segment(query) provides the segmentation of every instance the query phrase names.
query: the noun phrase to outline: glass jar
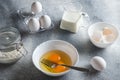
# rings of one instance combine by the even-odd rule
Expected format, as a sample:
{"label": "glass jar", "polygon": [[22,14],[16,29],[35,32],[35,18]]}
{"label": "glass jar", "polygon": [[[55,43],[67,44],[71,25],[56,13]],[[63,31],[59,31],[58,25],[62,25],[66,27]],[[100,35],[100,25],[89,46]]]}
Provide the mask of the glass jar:
{"label": "glass jar", "polygon": [[12,27],[3,27],[5,28],[1,28],[0,31],[0,63],[10,63],[14,62],[18,60],[24,55],[27,53],[26,49],[25,49],[21,40],[21,37],[19,32],[16,28]]}

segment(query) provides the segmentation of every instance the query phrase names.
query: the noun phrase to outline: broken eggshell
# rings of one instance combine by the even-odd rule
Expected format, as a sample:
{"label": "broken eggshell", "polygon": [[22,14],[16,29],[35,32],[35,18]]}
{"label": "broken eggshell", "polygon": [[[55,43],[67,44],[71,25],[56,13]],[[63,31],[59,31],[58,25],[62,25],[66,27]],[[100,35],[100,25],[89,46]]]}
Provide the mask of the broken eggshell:
{"label": "broken eggshell", "polygon": [[[93,24],[88,28],[88,34],[91,42],[97,47],[102,48],[106,48],[113,44],[117,39],[119,36],[119,30],[118,32],[119,29],[113,25],[112,25],[108,23],[102,22],[98,22]],[[109,31],[108,29],[109,27]],[[110,31],[111,29],[112,31]],[[112,32],[112,34],[110,33]]]}

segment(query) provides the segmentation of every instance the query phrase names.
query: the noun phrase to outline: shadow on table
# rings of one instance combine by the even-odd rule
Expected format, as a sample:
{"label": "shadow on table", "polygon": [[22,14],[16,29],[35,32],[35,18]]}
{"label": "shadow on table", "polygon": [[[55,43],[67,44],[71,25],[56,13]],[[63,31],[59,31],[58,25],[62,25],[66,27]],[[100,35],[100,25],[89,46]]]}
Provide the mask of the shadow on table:
{"label": "shadow on table", "polygon": [[2,70],[11,66],[13,64],[4,64],[0,63],[0,69]]}

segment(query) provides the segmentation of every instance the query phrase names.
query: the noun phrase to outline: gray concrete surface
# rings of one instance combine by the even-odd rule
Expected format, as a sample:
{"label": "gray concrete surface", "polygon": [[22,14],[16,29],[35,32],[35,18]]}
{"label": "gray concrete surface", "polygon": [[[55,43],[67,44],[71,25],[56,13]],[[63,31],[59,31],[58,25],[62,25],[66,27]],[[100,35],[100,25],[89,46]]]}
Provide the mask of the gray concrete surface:
{"label": "gray concrete surface", "polygon": [[[91,21],[91,23],[93,23],[101,21],[107,22],[113,24],[120,29],[120,7],[120,1],[118,0],[40,0],[43,6],[44,10],[45,11],[40,14],[47,14],[51,17],[53,22],[55,26],[54,29],[48,31],[40,32],[35,34],[31,34],[25,33],[26,31],[26,25],[23,24],[15,14],[15,10],[23,8],[28,9],[29,9],[31,5],[34,0],[0,0],[0,27],[2,27],[9,26],[7,27],[13,26],[17,28],[18,28],[21,33],[23,42],[25,47],[28,51],[28,54],[23,57],[17,62],[13,64],[6,65],[2,64],[0,64],[0,80],[119,80],[120,78],[120,50],[119,52],[120,46],[120,38],[112,45],[105,49],[101,49],[97,48],[94,46],[92,44],[89,40],[86,30],[81,28],[77,34],[75,34],[62,30],[59,29],[60,22],[63,12],[63,3],[72,2],[76,2],[82,4],[83,8],[83,11],[87,12],[90,17]],[[90,59],[94,56],[99,56],[103,57],[106,61],[107,63],[107,67],[104,71],[100,72],[98,72],[84,73],[72,70],[72,71],[67,74],[63,76],[57,77],[50,77],[45,75],[41,72],[37,70],[34,66],[32,62],[32,54],[37,45],[45,41],[49,40],[53,40],[55,39],[64,40],[69,42],[75,46],[79,52],[80,60],[78,67],[79,66],[86,67],[90,67],[89,63]],[[76,4],[77,3],[73,4],[75,6]]]}

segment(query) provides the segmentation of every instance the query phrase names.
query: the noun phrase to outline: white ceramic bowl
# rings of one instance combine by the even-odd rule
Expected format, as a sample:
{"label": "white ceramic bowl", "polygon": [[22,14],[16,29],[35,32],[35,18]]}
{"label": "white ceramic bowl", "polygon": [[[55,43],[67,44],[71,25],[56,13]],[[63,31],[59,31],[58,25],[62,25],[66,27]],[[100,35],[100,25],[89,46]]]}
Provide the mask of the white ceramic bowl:
{"label": "white ceramic bowl", "polygon": [[38,46],[37,47],[34,51],[33,54],[32,58],[33,62],[33,63],[37,69],[46,74],[50,76],[60,76],[65,74],[71,70],[67,70],[63,72],[59,73],[54,73],[43,70],[40,66],[39,61],[42,56],[42,55],[51,50],[60,50],[66,52],[70,57],[73,65],[76,65],[77,64],[79,60],[79,56],[78,52],[75,47],[71,44],[65,41],[59,40],[51,40],[44,42]]}
{"label": "white ceramic bowl", "polygon": [[[91,42],[96,46],[100,48],[105,48],[109,46],[114,42],[115,42],[119,35],[118,29],[114,26],[110,24],[103,22],[98,22],[96,23],[91,25],[88,30],[88,34]],[[103,43],[95,41],[92,37],[94,31],[101,30],[105,27],[107,27],[112,28],[113,32],[115,35],[115,36],[114,40],[108,43]]]}

